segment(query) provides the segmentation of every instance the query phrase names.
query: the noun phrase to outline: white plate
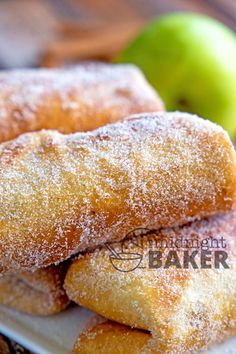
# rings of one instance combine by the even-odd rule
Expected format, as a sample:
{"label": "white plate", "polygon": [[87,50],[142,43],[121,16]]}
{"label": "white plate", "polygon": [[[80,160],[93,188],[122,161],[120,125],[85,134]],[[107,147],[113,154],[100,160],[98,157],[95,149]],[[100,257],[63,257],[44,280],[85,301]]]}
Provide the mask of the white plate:
{"label": "white plate", "polygon": [[[94,315],[93,313],[83,308],[72,306],[60,314],[46,317],[29,316],[0,306],[0,332],[13,339],[17,342],[21,344],[26,348],[38,354],[69,354],[71,351],[75,341],[79,334]],[[236,354],[236,338],[232,338],[224,344],[218,346],[207,352],[204,354]]]}
{"label": "white plate", "polygon": [[85,325],[93,315],[93,313],[83,308],[76,306],[72,306],[59,314],[45,317],[31,316],[14,311],[0,306],[0,332],[5,335],[11,338],[28,349],[38,354],[66,354],[70,353],[79,334],[83,329]]}

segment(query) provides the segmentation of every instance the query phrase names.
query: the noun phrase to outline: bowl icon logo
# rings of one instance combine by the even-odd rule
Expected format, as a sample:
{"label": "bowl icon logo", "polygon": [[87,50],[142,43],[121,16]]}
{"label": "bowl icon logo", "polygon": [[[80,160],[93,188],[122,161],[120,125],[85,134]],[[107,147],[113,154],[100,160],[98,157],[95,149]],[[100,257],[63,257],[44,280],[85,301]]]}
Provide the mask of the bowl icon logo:
{"label": "bowl icon logo", "polygon": [[117,270],[121,272],[129,272],[133,271],[140,266],[143,257],[142,254],[136,253],[120,252],[116,252],[116,250],[110,245],[106,245],[106,246],[109,250],[111,253],[109,257],[111,263],[113,267]]}

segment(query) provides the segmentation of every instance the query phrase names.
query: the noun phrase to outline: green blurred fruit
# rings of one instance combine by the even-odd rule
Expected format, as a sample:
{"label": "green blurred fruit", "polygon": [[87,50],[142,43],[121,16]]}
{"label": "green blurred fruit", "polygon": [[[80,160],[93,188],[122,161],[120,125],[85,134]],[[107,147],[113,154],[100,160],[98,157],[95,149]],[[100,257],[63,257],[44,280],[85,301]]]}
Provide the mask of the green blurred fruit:
{"label": "green blurred fruit", "polygon": [[172,13],[159,18],[151,23],[138,37],[119,57],[117,61],[133,63],[141,68],[149,81],[156,89],[164,101],[168,110],[180,110],[195,113],[218,123],[228,130],[231,136],[236,136],[236,34],[220,23],[210,18],[198,14],[182,13]]}

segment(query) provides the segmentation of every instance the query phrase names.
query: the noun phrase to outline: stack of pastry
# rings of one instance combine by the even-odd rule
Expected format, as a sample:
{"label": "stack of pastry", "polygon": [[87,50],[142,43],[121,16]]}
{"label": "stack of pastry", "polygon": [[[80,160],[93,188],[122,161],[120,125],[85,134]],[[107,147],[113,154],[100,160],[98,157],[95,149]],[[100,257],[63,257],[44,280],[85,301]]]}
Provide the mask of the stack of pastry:
{"label": "stack of pastry", "polygon": [[[66,133],[78,130],[88,130],[107,123],[113,123],[89,132],[66,135],[47,130],[25,134],[0,146],[0,245],[2,281],[13,285],[16,294],[21,280],[26,285],[30,276],[46,271],[73,256],[65,275],[64,288],[69,299],[96,312],[108,319],[81,334],[74,348],[74,353],[194,353],[226,338],[236,332],[236,271],[235,267],[236,245],[236,157],[231,141],[223,129],[208,121],[185,113],[164,113],[162,104],[137,70],[131,67],[89,66],[79,68],[58,83],[59,72],[35,74],[5,74],[2,80],[6,89],[3,98],[5,114],[2,127],[4,139],[8,139],[7,130],[13,123],[15,135],[27,130],[37,130],[43,128],[57,128]],[[204,246],[218,238],[223,239],[210,266]],[[186,247],[180,247],[175,254],[172,247],[180,238],[185,245],[190,242],[189,252],[197,252],[193,259],[186,261]],[[26,103],[29,96],[38,102],[30,105],[34,119],[22,118],[29,108]],[[11,112],[19,113],[20,117],[13,122],[7,116],[14,116]],[[79,79],[79,69],[83,72],[83,79]],[[69,111],[63,114],[64,103]],[[125,117],[134,112],[141,114]],[[69,85],[69,76],[74,78]],[[91,118],[96,120],[92,127]],[[185,260],[181,265],[179,258]]]}
{"label": "stack of pastry", "polygon": [[[0,73],[0,143],[16,138],[23,133],[45,129],[53,129],[67,134],[79,131],[88,131],[103,125],[117,121],[132,113],[163,110],[163,104],[152,88],[148,85],[140,71],[132,65],[114,65],[87,63],[73,68],[63,69],[19,70]],[[8,246],[5,242],[5,237],[1,230],[0,247],[0,269],[4,261],[11,272],[0,278],[0,304],[11,307],[33,315],[49,315],[63,310],[68,304],[69,300],[63,288],[64,277],[69,263],[62,262],[59,266],[52,265],[46,268],[41,268],[42,264],[34,259],[32,267],[19,265],[17,261],[12,265],[15,257],[7,250]],[[18,247],[14,229],[8,229],[9,242],[21,259],[22,248]],[[11,188],[12,183],[21,188],[18,181],[8,180],[8,186],[4,183],[0,184],[5,188]],[[1,212],[1,227],[9,218],[10,208],[4,216]],[[22,240],[25,239],[25,249],[31,241],[32,232],[29,238],[23,236]],[[16,152],[19,138],[11,142]],[[26,250],[26,261],[30,262],[31,255]],[[8,148],[3,144],[0,150],[4,153]],[[44,205],[43,209],[46,216],[48,207]],[[30,144],[24,147],[29,152]],[[22,208],[18,207],[18,213],[22,213]],[[48,260],[47,265],[54,263]],[[25,139],[31,139],[29,134]],[[30,170],[29,177],[33,174]],[[2,154],[1,162],[4,158]]]}

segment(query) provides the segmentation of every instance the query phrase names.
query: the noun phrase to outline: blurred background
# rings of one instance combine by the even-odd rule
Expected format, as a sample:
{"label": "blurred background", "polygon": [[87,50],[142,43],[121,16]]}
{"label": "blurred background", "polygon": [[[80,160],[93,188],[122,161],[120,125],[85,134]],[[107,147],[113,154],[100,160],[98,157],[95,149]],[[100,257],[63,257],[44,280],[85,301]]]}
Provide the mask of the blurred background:
{"label": "blurred background", "polygon": [[145,24],[153,17],[167,12],[178,11],[190,11],[204,13],[222,21],[236,32],[236,0],[0,0],[0,69],[19,67],[33,67],[40,66],[53,67],[88,59],[111,61],[113,57],[131,41]]}

